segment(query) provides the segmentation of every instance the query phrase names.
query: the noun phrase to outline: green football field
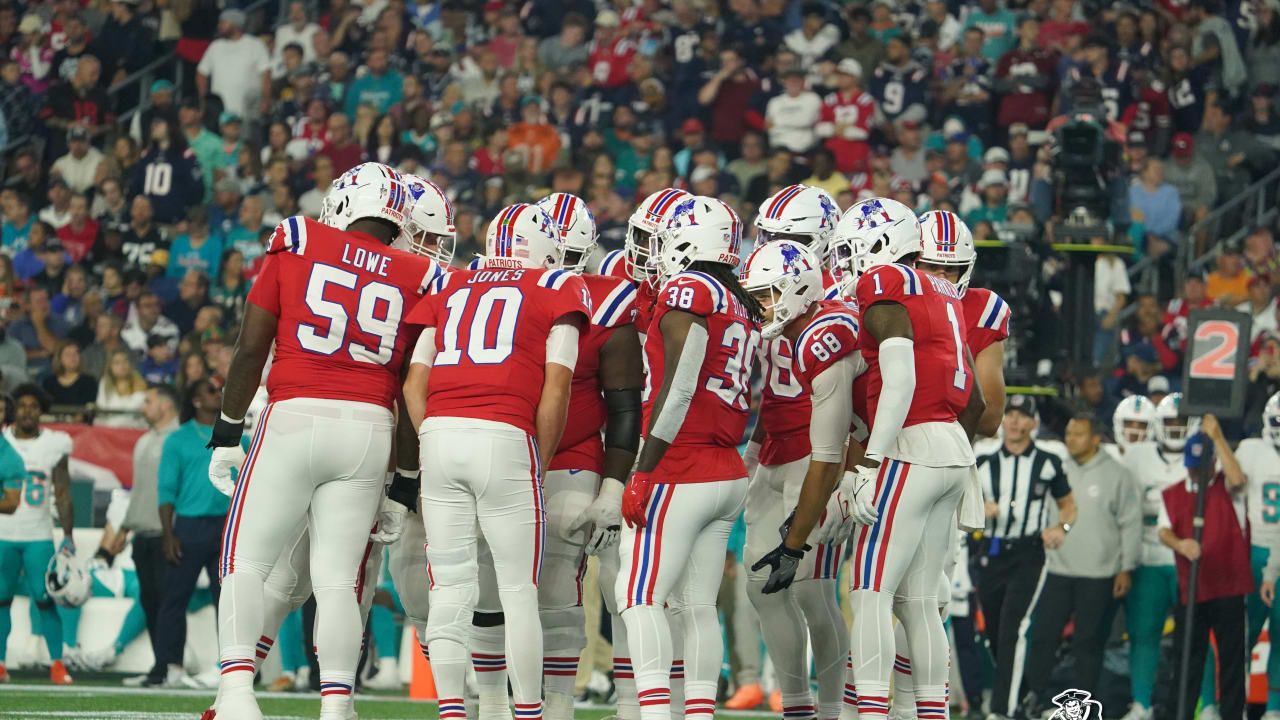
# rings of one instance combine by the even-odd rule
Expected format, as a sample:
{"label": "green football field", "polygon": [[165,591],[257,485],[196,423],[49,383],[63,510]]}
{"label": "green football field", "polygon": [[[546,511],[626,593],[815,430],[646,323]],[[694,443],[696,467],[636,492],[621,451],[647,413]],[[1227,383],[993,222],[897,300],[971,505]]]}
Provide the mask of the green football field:
{"label": "green football field", "polygon": [[[18,672],[9,685],[0,685],[0,720],[37,720],[45,718],[97,720],[196,720],[213,699],[213,691],[185,690],[147,690],[121,687],[118,678],[107,676],[79,679],[72,687],[55,687],[48,683],[47,676]],[[401,695],[385,693],[362,693],[355,701],[360,720],[419,720],[439,717],[434,702],[412,701]],[[298,720],[318,717],[320,701],[317,695],[259,692],[259,705],[270,720]],[[613,708],[578,708],[574,717],[579,720],[598,720],[615,714]],[[764,713],[722,712],[717,713],[718,717],[767,717]]]}

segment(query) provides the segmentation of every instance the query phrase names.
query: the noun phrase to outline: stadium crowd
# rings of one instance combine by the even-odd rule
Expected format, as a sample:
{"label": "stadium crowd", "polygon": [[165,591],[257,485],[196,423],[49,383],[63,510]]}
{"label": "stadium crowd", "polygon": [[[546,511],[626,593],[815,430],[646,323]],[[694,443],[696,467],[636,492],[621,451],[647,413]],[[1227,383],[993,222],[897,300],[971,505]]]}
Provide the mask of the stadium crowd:
{"label": "stadium crowd", "polygon": [[[1066,402],[1108,427],[1125,397],[1177,391],[1189,310],[1212,306],[1237,308],[1253,315],[1250,405],[1243,425],[1223,427],[1233,440],[1258,434],[1265,400],[1280,389],[1280,264],[1273,226],[1252,227],[1240,247],[1186,233],[1188,227],[1274,169],[1280,154],[1280,4],[1272,0],[1106,3],[1083,0],[805,2],[774,0],[568,0],[564,2],[365,2],[221,4],[210,0],[51,1],[0,5],[0,145],[9,149],[0,202],[0,381],[7,392],[34,381],[60,416],[109,426],[160,426],[141,412],[150,386],[176,386],[199,421],[204,380],[225,377],[246,299],[274,226],[291,215],[315,216],[334,177],[369,159],[433,180],[454,204],[459,266],[481,251],[487,223],[501,207],[559,191],[587,199],[605,251],[621,247],[628,219],[639,199],[668,186],[723,199],[749,224],[761,200],[797,181],[828,190],[842,211],[865,197],[892,197],[916,209],[959,212],[979,241],[1001,242],[1003,227],[1029,227],[1047,289],[1066,261],[1048,245],[1076,223],[1100,228],[1092,240],[1133,247],[1097,258],[1092,299],[1044,295],[1050,315],[1088,301],[1097,320],[1092,365],[1064,372]],[[1064,199],[1075,180],[1062,170],[1060,128],[1095,125],[1117,153],[1096,180],[1108,189],[1104,211],[1085,210]],[[1219,251],[1214,268],[1136,292],[1127,268],[1147,258],[1167,263],[1185,243]],[[140,107],[127,107],[112,87],[171,50],[178,58],[169,77],[157,75]],[[759,656],[743,639],[734,654],[734,708],[759,705]],[[752,624],[730,616],[731,635]]]}

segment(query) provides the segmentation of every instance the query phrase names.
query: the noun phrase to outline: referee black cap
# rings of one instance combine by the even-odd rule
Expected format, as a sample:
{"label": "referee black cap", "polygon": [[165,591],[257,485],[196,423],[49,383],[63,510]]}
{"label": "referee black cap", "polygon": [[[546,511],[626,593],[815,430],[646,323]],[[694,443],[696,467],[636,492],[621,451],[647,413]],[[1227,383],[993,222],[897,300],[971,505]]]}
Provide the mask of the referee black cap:
{"label": "referee black cap", "polygon": [[1017,394],[1009,397],[1006,405],[1005,412],[1016,410],[1021,412],[1033,418],[1037,417],[1037,403],[1034,396]]}

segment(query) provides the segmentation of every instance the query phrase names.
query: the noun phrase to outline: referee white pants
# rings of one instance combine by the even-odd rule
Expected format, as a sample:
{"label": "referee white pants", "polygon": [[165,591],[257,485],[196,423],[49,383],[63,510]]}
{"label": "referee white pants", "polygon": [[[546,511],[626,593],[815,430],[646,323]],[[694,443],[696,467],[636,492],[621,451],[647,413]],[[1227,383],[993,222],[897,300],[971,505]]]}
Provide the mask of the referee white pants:
{"label": "referee white pants", "polygon": [[431,609],[427,624],[427,640],[440,699],[441,720],[457,720],[466,716],[463,698],[468,639],[479,594],[478,529],[490,549],[505,621],[507,664],[518,717],[541,716],[542,634],[538,611],[538,588],[544,542],[545,520],[540,467],[535,439],[523,430],[504,423],[469,418],[441,417],[424,420],[419,434],[422,472],[422,520],[425,527]]}
{"label": "referee white pants", "polygon": [[354,590],[369,546],[368,539],[380,501],[395,423],[390,410],[371,404],[347,401],[297,398],[268,404],[260,418],[226,519],[221,563],[222,587],[219,611],[222,674],[248,672],[251,681],[258,642],[263,632],[264,580],[304,521],[309,535],[310,579],[317,602],[317,626],[325,629],[316,638],[323,696],[350,696],[362,635],[361,617]]}

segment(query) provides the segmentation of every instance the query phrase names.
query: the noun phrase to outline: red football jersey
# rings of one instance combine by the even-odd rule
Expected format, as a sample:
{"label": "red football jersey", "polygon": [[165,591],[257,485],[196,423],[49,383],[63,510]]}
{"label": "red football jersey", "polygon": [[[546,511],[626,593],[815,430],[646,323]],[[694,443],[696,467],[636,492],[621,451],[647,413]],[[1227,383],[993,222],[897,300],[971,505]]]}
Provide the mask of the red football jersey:
{"label": "red football jersey", "polygon": [[584,326],[591,316],[591,300],[583,279],[565,270],[480,268],[445,274],[432,283],[428,293],[410,312],[406,322],[436,328],[436,353],[428,381],[426,417],[467,417],[507,423],[534,435],[536,409],[541,397],[546,357],[546,342],[554,322],[567,315],[581,314]]}
{"label": "red football jersey", "polygon": [[804,457],[810,453],[808,429],[811,412],[809,394],[796,375],[791,344],[786,338],[780,337],[772,341],[763,343],[759,355],[762,373],[762,392],[758,418],[764,429],[764,434],[759,455],[760,464],[768,466],[781,465]]}
{"label": "red football jersey", "polygon": [[[856,288],[857,302],[863,313],[877,302],[892,301],[903,305],[909,313],[913,331],[916,387],[904,427],[930,422],[954,422],[967,403],[974,382],[965,365],[962,329],[967,328],[962,302],[957,288],[951,283],[900,264],[874,266],[859,278]],[[861,333],[860,345],[863,355],[869,367],[867,390],[867,414],[864,418],[872,428],[883,382],[879,362],[879,342],[869,333]]]}
{"label": "red football jersey", "polygon": [[400,371],[406,350],[416,341],[417,330],[405,328],[401,321],[434,280],[444,275],[442,267],[430,259],[392,249],[364,233],[344,232],[304,217],[289,217],[280,223],[269,240],[265,263],[248,296],[248,301],[278,316],[274,359],[266,382],[272,402],[301,397],[376,403],[390,409],[400,390]]}
{"label": "red football jersey", "polygon": [[709,482],[746,477],[745,464],[735,448],[743,439],[749,414],[751,372],[760,342],[759,326],[751,319],[742,305],[721,283],[710,276],[696,271],[686,271],[676,275],[659,291],[651,325],[644,347],[649,370],[644,394],[643,419],[647,433],[654,404],[664,377],[664,342],[659,328],[662,317],[673,309],[705,317],[709,339],[702,367],[699,371],[695,393],[680,431],[653,473],[653,481],[661,483]]}
{"label": "red football jersey", "polygon": [[860,319],[849,305],[841,301],[822,300],[818,304],[820,309],[799,336],[797,342],[796,365],[797,375],[803,384],[807,394],[812,392],[812,383],[815,378],[842,358],[858,350]]}
{"label": "red football jersey", "polygon": [[966,292],[961,302],[968,325],[966,336],[966,342],[970,351],[975,358],[983,350],[994,343],[1001,342],[1009,337],[1010,309],[1007,303],[997,294],[989,289],[971,287]]}
{"label": "red football jersey", "polygon": [[627,269],[628,262],[622,249],[609,252],[601,262],[599,269],[599,274],[609,276],[632,283],[636,285],[636,293],[634,304],[636,313],[634,322],[643,342],[652,318],[655,293],[655,288],[650,283],[634,283],[629,276]]}
{"label": "red football jersey", "polygon": [[635,287],[631,282],[608,276],[587,274],[581,276],[591,296],[593,311],[590,327],[580,335],[578,358],[575,367],[566,424],[557,452],[550,463],[548,470],[590,470],[597,473],[603,473],[604,447],[601,432],[608,417],[598,374],[601,349],[616,329],[632,323],[635,315]]}

